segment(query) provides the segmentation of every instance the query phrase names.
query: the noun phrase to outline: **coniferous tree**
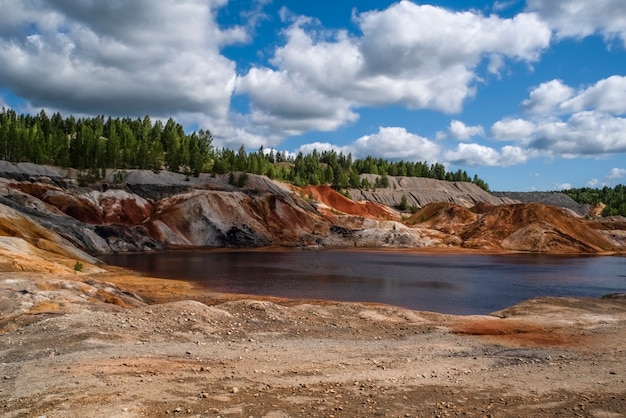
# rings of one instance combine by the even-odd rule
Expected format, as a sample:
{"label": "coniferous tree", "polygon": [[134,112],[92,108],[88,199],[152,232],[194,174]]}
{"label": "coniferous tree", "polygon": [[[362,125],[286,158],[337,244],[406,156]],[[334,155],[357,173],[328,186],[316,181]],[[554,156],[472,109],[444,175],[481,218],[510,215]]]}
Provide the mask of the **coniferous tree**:
{"label": "coniferous tree", "polygon": [[[50,119],[43,109],[38,115],[17,115],[12,109],[1,109],[0,114],[0,158],[14,162],[24,161],[93,170],[108,168],[147,169],[159,170],[164,168],[196,175],[202,172],[223,173],[237,171],[264,175],[302,185],[328,184],[338,189],[350,187],[388,187],[388,176],[419,176],[458,181],[471,181],[466,171],[447,172],[442,164],[437,163],[430,165],[425,162],[390,161],[369,156],[363,159],[353,159],[352,155],[328,151],[319,152],[315,150],[308,154],[289,155],[284,151],[276,152],[272,149],[267,153],[262,146],[255,152],[248,152],[242,145],[236,152],[226,148],[213,150],[211,131],[203,130],[187,134],[182,126],[170,118],[165,125],[158,119],[153,123],[148,114],[141,119],[96,117],[76,119],[71,115],[64,119],[57,111]],[[358,176],[364,172],[377,175],[375,185],[369,185]],[[473,183],[487,190],[489,185],[474,175]]]}

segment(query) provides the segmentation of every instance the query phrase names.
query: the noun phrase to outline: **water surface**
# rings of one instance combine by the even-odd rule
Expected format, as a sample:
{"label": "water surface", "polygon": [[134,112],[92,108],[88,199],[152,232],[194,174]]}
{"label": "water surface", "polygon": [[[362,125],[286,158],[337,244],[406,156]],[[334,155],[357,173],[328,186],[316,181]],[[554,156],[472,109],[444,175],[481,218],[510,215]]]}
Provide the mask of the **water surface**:
{"label": "water surface", "polygon": [[129,268],[151,276],[199,282],[212,291],[297,298],[384,303],[413,309],[455,314],[484,314],[499,310],[535,296],[560,296],[599,297],[609,293],[626,292],[626,257],[574,257],[521,254],[517,255],[438,254],[383,251],[284,251],[272,252],[250,251],[182,251],[144,254],[125,254],[103,257],[104,262]]}

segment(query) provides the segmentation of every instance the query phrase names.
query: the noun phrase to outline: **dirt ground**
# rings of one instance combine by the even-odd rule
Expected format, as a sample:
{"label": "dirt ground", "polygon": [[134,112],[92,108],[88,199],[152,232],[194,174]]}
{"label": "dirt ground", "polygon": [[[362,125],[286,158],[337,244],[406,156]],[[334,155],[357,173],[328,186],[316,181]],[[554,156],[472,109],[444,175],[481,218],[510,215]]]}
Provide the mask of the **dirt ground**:
{"label": "dirt ground", "polygon": [[549,416],[618,417],[626,416],[626,297],[595,299],[535,299],[489,316],[451,316],[378,305],[265,299],[211,293],[182,282],[136,277],[116,268],[86,266],[84,273],[66,272],[24,271],[24,264],[0,273],[0,416],[7,417],[349,417],[474,417],[545,417]]}

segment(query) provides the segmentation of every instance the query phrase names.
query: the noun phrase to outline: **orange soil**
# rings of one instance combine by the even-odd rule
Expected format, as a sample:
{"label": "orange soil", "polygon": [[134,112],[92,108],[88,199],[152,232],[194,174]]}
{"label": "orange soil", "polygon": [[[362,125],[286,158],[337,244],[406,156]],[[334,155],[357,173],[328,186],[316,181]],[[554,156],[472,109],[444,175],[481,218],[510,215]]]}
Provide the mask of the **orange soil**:
{"label": "orange soil", "polygon": [[392,219],[395,220],[399,218],[391,209],[384,205],[371,202],[356,202],[342,195],[328,186],[309,186],[302,189],[304,193],[321,202],[335,210],[351,215],[374,218]]}

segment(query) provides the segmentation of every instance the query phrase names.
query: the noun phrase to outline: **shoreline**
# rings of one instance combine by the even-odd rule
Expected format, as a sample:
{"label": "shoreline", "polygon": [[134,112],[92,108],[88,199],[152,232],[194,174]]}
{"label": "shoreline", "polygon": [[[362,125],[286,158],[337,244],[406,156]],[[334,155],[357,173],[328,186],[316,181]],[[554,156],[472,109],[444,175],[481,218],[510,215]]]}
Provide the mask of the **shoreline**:
{"label": "shoreline", "polygon": [[498,249],[482,249],[458,247],[437,247],[433,246],[429,247],[321,247],[311,246],[307,247],[297,246],[283,246],[245,247],[224,247],[169,245],[168,247],[160,250],[118,252],[107,254],[97,254],[93,257],[130,255],[137,254],[153,254],[173,252],[208,252],[217,253],[240,252],[317,252],[377,252],[381,253],[392,252],[404,253],[445,254],[453,255],[457,254],[490,255],[514,255],[583,257],[621,256],[626,257],[626,251],[609,251],[592,253],[582,252],[538,252]]}

